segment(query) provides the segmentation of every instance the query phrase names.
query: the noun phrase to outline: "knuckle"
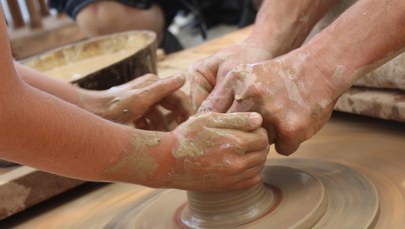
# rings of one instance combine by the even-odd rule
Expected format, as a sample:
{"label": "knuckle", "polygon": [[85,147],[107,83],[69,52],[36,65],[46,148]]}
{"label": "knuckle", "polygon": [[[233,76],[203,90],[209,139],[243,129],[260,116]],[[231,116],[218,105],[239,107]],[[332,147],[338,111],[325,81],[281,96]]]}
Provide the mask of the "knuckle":
{"label": "knuckle", "polygon": [[288,139],[292,139],[296,137],[299,133],[300,132],[299,127],[294,125],[295,124],[289,124],[284,126],[281,132],[281,136],[284,138]]}
{"label": "knuckle", "polygon": [[264,132],[263,137],[260,138],[256,144],[262,149],[266,148],[269,144],[269,139],[267,133],[265,133]]}
{"label": "knuckle", "polygon": [[233,135],[229,135],[228,137],[231,143],[232,142],[233,142],[232,146],[233,145],[236,151],[236,152],[245,151],[249,144],[249,142],[253,142],[252,140],[248,139],[241,138],[238,136]]}
{"label": "knuckle", "polygon": [[211,111],[206,111],[208,112],[205,112],[199,115],[201,117],[205,119],[214,120],[216,116],[216,113]]}
{"label": "knuckle", "polygon": [[308,126],[308,119],[306,114],[304,113],[305,114],[295,115],[291,115],[290,119],[286,121],[286,122],[282,128],[281,133],[282,136],[286,138],[291,139],[299,137],[304,133]]}
{"label": "knuckle", "polygon": [[200,59],[202,60],[198,60],[192,64],[193,65],[189,68],[189,72],[197,72],[198,70],[199,69],[200,69],[204,60],[205,59]]}
{"label": "knuckle", "polygon": [[258,137],[260,140],[264,140],[266,144],[268,139],[268,134],[266,130],[266,128],[265,130],[262,126],[262,128],[260,128],[257,130],[256,130]]}
{"label": "knuckle", "polygon": [[231,169],[233,170],[235,174],[238,173],[239,173],[245,169],[247,165],[247,162],[242,160],[235,160],[235,161],[234,165],[233,163]]}

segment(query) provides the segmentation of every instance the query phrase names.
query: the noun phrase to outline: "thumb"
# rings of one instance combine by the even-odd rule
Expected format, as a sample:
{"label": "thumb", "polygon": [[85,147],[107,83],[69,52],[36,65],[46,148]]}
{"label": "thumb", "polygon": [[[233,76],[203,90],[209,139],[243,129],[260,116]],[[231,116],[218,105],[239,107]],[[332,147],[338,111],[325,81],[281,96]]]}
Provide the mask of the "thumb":
{"label": "thumb", "polygon": [[192,104],[193,109],[196,110],[200,107],[202,103],[209,95],[213,88],[213,87],[209,81],[199,73],[192,73],[194,74],[189,74],[190,88],[191,88],[190,92],[190,96]]}
{"label": "thumb", "polygon": [[234,99],[233,98],[233,90],[227,85],[226,85],[223,80],[221,83],[216,85],[214,89],[209,95],[206,100],[204,100],[202,104],[199,108],[197,113],[212,111],[213,112],[225,113],[231,105]]}

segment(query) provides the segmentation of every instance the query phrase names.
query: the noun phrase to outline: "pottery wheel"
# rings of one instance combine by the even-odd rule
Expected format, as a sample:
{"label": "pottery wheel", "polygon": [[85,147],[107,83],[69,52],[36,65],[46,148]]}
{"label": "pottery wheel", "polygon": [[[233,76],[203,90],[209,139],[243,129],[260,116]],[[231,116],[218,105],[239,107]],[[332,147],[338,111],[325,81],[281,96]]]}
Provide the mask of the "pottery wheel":
{"label": "pottery wheel", "polygon": [[[222,211],[215,215],[210,214],[210,205],[203,209],[214,222],[207,222],[202,218],[190,212],[187,200],[187,192],[179,190],[168,190],[162,191],[142,203],[136,202],[121,211],[107,224],[106,228],[221,228],[343,228],[347,228],[354,225],[358,228],[367,228],[372,227],[378,218],[379,201],[377,192],[375,187],[367,178],[351,169],[339,164],[323,161],[303,159],[270,159],[263,172],[264,192],[268,193],[262,201],[269,205],[265,213],[255,220],[235,226],[233,222],[237,222],[239,218],[248,218],[255,213],[256,209],[250,209],[242,215],[233,215],[236,209],[226,209],[226,199],[212,207],[212,212],[218,208]],[[253,189],[251,194],[252,199],[259,190]]]}

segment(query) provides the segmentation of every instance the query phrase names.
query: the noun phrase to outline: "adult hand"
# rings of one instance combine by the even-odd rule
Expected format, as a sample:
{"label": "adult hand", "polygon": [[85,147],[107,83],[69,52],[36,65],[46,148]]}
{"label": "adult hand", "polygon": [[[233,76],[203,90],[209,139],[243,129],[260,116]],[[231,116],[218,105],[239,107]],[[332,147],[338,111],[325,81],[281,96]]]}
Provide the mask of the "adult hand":
{"label": "adult hand", "polygon": [[[154,182],[161,180],[166,176],[168,181],[164,187],[198,191],[222,191],[247,188],[252,186],[261,180],[261,172],[264,166],[267,154],[269,149],[266,132],[261,126],[262,122],[261,116],[256,113],[240,113],[224,114],[208,112],[191,117],[168,135],[174,144],[171,148],[171,159],[161,159],[160,168],[169,168],[150,178],[149,181]],[[152,184],[152,186],[162,186],[157,184]]]}
{"label": "adult hand", "polygon": [[102,91],[91,91],[83,90],[81,93],[80,106],[91,112],[99,115],[107,119],[123,123],[134,123],[136,127],[144,129],[164,130],[168,130],[168,123],[172,120],[167,120],[167,117],[159,110],[157,105],[161,105],[173,113],[174,117],[178,123],[185,121],[193,112],[188,97],[182,91],[178,90],[184,83],[185,79],[184,75],[179,75],[163,79],[158,79],[158,77],[152,74],[147,75],[137,78],[125,84]]}
{"label": "adult hand", "polygon": [[326,122],[330,116],[339,93],[333,80],[339,78],[326,75],[319,67],[303,54],[291,52],[290,53],[275,59],[257,64],[241,65],[235,68],[221,81],[217,83],[214,89],[201,106],[199,111],[228,112],[254,111],[263,115],[263,125],[268,132],[270,144],[275,143],[277,152],[286,155],[293,153],[299,147],[300,143],[314,135]]}
{"label": "adult hand", "polygon": [[204,59],[198,61],[189,69],[189,77],[191,88],[191,97],[193,108],[197,109],[210,93],[218,82],[221,82],[228,72],[240,64],[249,64],[271,59],[274,55],[264,48],[252,44],[247,42],[242,42],[242,43],[234,45],[224,49],[213,55]]}

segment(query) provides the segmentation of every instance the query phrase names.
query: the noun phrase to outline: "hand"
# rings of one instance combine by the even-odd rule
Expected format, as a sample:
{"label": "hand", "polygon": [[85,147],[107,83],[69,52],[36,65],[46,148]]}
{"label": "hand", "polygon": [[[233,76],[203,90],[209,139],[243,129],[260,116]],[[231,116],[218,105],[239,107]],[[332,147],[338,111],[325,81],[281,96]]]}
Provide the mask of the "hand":
{"label": "hand", "polygon": [[270,59],[274,56],[264,48],[262,48],[247,42],[244,42],[239,44],[231,46],[207,58],[197,61],[189,71],[191,90],[191,100],[194,109],[197,109],[210,93],[216,84],[222,81],[226,74],[235,67],[241,64],[247,64],[254,63]]}
{"label": "hand", "polygon": [[[199,191],[222,191],[246,188],[252,186],[261,180],[261,172],[264,166],[267,154],[269,149],[267,139],[266,131],[260,127],[262,122],[261,116],[256,113],[238,113],[228,114],[212,113],[208,113],[200,114],[192,117],[173,131],[169,135],[174,143],[170,153],[172,159],[162,158],[159,166],[161,171],[148,179],[151,183],[145,184],[156,187],[163,186],[160,184],[150,184],[161,180],[167,180],[165,187]],[[162,167],[167,169],[162,171]],[[166,139],[161,142],[167,142]]]}
{"label": "hand", "polygon": [[292,52],[276,59],[256,64],[246,65],[241,65],[233,69],[222,81],[217,83],[215,88],[201,106],[199,111],[228,112],[254,111],[263,115],[263,126],[267,130],[270,144],[275,143],[277,152],[287,155],[296,151],[300,143],[314,135],[326,122],[331,114],[338,95],[332,77],[326,75],[313,63],[303,55]]}
{"label": "hand", "polygon": [[95,91],[81,90],[80,106],[89,111],[110,120],[116,121],[122,123],[134,123],[136,127],[146,129],[163,130],[167,130],[170,121],[157,107],[158,104],[171,111],[174,115],[174,117],[178,123],[187,120],[188,116],[193,113],[187,96],[182,91],[178,90],[184,83],[185,79],[184,75],[179,75],[164,79],[160,79],[156,76],[148,73],[147,75],[137,78],[125,84],[108,89],[104,91]]}

